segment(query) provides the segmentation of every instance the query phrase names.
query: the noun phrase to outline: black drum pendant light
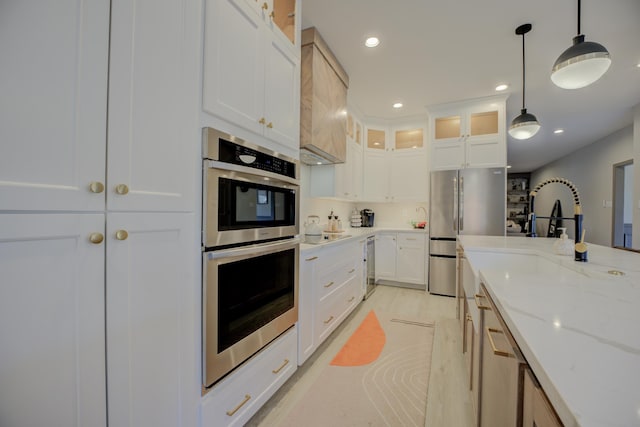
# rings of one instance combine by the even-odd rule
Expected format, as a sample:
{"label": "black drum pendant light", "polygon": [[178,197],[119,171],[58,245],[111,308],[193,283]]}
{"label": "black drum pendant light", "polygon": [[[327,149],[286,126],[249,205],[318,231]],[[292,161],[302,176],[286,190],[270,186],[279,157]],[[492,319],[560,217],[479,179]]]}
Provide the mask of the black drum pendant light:
{"label": "black drum pendant light", "polygon": [[521,114],[512,120],[508,133],[514,138],[521,140],[528,139],[534,136],[540,129],[540,125],[534,115],[526,112],[525,103],[525,46],[524,35],[529,32],[532,28],[531,24],[524,24],[516,28],[515,33],[518,35],[522,35],[522,66],[523,84],[522,105]]}
{"label": "black drum pendant light", "polygon": [[584,41],[585,37],[581,32],[580,24],[581,6],[581,0],[578,0],[578,17],[577,34],[573,39],[573,45],[564,51],[558,58],[554,64],[552,69],[551,80],[558,86],[565,89],[578,89],[589,85],[598,80],[608,69],[611,63],[610,55],[606,48],[598,43]]}

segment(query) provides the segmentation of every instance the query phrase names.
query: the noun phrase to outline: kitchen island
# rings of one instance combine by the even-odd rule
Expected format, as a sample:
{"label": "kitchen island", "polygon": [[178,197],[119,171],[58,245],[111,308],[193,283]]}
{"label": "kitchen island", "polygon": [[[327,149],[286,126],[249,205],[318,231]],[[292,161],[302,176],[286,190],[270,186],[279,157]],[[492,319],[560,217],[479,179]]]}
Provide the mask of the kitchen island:
{"label": "kitchen island", "polygon": [[640,426],[640,271],[640,254],[589,244],[587,263],[574,262],[573,257],[553,254],[554,239],[515,237],[459,236],[458,241],[475,275],[480,279],[471,285],[477,289],[465,289],[466,295],[478,293],[479,282],[483,283],[526,360],[563,424],[567,426]]}

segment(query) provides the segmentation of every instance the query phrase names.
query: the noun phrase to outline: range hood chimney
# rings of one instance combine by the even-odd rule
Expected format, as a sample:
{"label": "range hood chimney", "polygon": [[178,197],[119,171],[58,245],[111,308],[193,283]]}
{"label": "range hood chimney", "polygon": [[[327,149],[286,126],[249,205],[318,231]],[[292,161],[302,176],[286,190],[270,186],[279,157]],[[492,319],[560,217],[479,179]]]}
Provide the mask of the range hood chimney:
{"label": "range hood chimney", "polygon": [[302,31],[301,90],[300,139],[300,162],[311,165],[344,163],[346,159],[346,132],[348,76],[316,29],[312,27]]}

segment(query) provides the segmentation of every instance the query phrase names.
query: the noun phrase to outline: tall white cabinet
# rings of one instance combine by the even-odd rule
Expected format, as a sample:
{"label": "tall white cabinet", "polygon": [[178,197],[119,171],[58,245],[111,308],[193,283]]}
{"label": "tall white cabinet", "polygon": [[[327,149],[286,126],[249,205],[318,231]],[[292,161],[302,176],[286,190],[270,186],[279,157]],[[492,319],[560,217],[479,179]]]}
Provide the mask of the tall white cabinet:
{"label": "tall white cabinet", "polygon": [[13,0],[3,3],[0,30],[0,89],[5,96],[0,100],[0,281],[0,425],[106,426],[108,416],[110,426],[196,426],[199,383],[197,363],[197,277],[198,242],[196,218],[199,143],[198,120],[198,61],[201,5],[191,1],[67,0],[49,5]]}

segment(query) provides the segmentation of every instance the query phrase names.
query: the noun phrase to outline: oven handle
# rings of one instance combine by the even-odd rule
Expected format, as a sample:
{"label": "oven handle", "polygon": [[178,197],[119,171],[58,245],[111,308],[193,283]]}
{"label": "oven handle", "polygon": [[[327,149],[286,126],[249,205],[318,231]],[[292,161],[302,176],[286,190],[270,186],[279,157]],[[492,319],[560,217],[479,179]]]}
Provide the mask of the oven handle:
{"label": "oven handle", "polygon": [[255,178],[251,180],[251,182],[264,183],[262,180],[266,177],[271,180],[271,184],[276,183],[279,181],[283,183],[291,184],[299,186],[301,182],[297,179],[267,171],[252,168],[213,160],[204,160],[204,167],[210,169],[215,169],[231,171],[253,176]]}
{"label": "oven handle", "polygon": [[205,254],[208,260],[211,260],[224,258],[245,256],[245,257],[264,254],[293,248],[300,244],[301,240],[298,236],[294,238],[272,243],[254,245],[206,252]]}

